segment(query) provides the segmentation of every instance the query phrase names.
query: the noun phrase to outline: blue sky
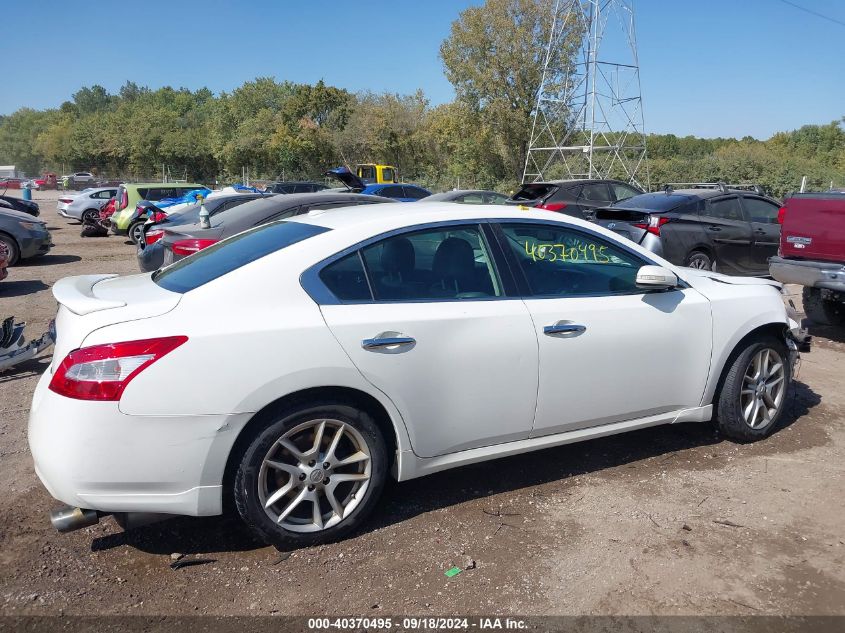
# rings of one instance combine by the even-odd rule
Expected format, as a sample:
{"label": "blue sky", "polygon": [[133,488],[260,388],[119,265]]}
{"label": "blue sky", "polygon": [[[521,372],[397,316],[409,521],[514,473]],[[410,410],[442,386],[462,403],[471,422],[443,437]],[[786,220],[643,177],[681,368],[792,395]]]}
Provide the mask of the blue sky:
{"label": "blue sky", "polygon": [[[355,2],[331,0],[244,1],[224,0],[161,0],[73,3],[55,0],[34,1],[10,0],[6,16],[15,15],[0,39],[0,53],[7,78],[0,96],[0,113],[9,113],[21,107],[57,107],[81,86],[99,83],[114,92],[128,79],[143,85],[229,90],[258,75],[303,82],[323,81],[354,91],[365,90],[407,93],[422,88],[434,104],[454,98],[438,56],[439,46],[460,10],[480,0],[359,0]],[[845,27],[810,15],[779,0],[634,0],[647,131],[706,136],[753,136],[762,138],[809,123],[827,123],[845,115],[845,87],[842,66],[845,55]],[[840,0],[793,0],[798,4],[845,22],[845,4]]]}

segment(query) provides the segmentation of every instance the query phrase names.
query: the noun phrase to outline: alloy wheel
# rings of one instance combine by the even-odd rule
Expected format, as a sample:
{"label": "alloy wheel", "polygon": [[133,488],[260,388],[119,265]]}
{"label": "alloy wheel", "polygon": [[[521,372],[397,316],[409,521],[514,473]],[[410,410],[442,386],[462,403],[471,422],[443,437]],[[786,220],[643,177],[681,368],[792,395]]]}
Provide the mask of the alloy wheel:
{"label": "alloy wheel", "polygon": [[130,232],[130,238],[135,244],[139,244],[143,240],[144,234],[143,223],[137,223],[131,227]]}
{"label": "alloy wheel", "polygon": [[291,429],[273,444],[261,463],[258,479],[258,498],[267,515],[282,528],[295,532],[317,532],[334,526],[350,515],[364,497],[371,480],[371,451],[365,439],[358,430],[343,422],[331,419],[319,419],[306,422]]}
{"label": "alloy wheel", "polygon": [[703,270],[711,270],[711,263],[709,259],[706,255],[694,255],[690,258],[688,266],[691,268]]}
{"label": "alloy wheel", "polygon": [[764,348],[756,353],[752,358],[745,373],[740,394],[740,403],[745,423],[752,429],[760,429],[769,426],[777,415],[783,403],[786,386],[784,361],[776,351],[770,348]]}

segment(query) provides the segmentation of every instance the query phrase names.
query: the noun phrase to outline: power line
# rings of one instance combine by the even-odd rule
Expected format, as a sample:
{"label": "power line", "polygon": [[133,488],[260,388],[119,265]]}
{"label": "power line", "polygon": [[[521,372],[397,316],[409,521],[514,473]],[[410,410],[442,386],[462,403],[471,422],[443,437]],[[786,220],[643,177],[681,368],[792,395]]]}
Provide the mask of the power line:
{"label": "power line", "polygon": [[790,1],[791,0],[779,0],[782,2],[793,7],[813,15],[820,18],[830,21],[841,26],[845,26],[845,22],[841,21],[837,19],[807,8]]}

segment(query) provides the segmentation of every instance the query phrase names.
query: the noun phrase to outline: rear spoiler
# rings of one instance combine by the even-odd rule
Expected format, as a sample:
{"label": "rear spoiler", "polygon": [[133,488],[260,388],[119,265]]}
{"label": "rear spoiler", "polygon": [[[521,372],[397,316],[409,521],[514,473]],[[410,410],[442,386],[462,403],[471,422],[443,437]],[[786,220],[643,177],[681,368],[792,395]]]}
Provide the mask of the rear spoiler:
{"label": "rear spoiler", "polygon": [[52,290],[55,299],[73,313],[81,316],[97,311],[126,306],[126,302],[99,298],[94,295],[93,290],[94,285],[104,280],[117,277],[117,274],[99,274],[95,275],[83,275],[63,278],[54,284]]}

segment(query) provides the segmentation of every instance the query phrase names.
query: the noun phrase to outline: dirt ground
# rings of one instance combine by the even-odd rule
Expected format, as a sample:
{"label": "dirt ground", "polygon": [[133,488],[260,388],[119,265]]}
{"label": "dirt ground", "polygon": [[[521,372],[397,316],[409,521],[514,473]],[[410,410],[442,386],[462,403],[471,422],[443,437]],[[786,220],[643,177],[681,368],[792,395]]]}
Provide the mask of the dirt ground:
{"label": "dirt ground", "polygon": [[[845,331],[817,329],[812,353],[804,355],[784,424],[769,440],[743,446],[723,439],[707,424],[656,428],[476,465],[390,487],[373,520],[359,533],[340,543],[282,553],[256,542],[232,518],[177,519],[125,533],[109,518],[92,528],[61,536],[49,526],[47,511],[55,505],[34,474],[26,440],[27,415],[34,384],[49,362],[49,352],[0,376],[0,494],[5,500],[0,518],[0,614],[297,614],[301,615],[508,614],[535,615],[570,614],[845,614],[845,389]],[[0,316],[12,314],[28,322],[29,336],[41,335],[56,310],[49,286],[64,275],[137,272],[133,247],[120,238],[81,239],[80,226],[55,214],[55,192],[34,192],[57,245],[48,256],[11,269],[9,278],[0,284]],[[172,553],[202,563],[171,570]],[[453,578],[443,576],[453,564],[467,569]]]}

